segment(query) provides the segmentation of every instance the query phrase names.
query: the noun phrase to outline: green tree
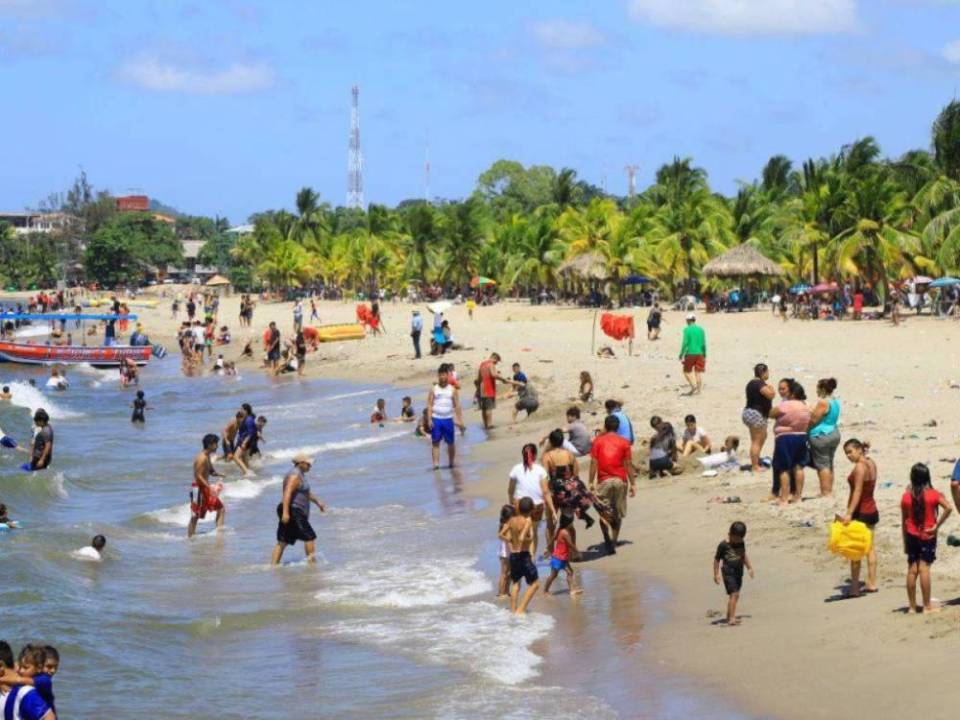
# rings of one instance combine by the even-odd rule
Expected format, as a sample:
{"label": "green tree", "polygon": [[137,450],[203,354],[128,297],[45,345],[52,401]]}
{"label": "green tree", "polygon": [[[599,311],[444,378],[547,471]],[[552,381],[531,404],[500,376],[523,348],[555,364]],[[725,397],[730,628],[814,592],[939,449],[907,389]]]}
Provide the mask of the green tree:
{"label": "green tree", "polygon": [[954,99],[944,107],[933,124],[932,131],[932,143],[935,161],[937,165],[948,178],[954,181],[960,181],[960,101]]}

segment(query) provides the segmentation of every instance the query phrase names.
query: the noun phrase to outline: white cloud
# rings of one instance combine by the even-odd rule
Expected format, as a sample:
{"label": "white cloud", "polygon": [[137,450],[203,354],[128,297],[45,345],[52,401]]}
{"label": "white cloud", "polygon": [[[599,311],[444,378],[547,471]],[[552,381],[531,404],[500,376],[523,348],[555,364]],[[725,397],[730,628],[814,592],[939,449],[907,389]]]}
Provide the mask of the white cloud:
{"label": "white cloud", "polygon": [[956,40],[945,45],[941,52],[941,56],[949,62],[955,64],[960,64],[960,40]]}
{"label": "white cloud", "polygon": [[602,45],[605,41],[605,35],[591,24],[558,19],[535,22],[531,27],[535,39],[544,48],[552,50],[572,50],[583,49]]}
{"label": "white cloud", "polygon": [[634,19],[660,26],[709,34],[741,36],[750,35],[811,35],[852,31],[857,26],[857,0],[629,0],[629,14]]}
{"label": "white cloud", "polygon": [[234,63],[222,68],[201,67],[163,59],[152,55],[142,55],[126,63],[119,71],[120,79],[134,85],[151,91],[215,95],[255,93],[271,88],[275,82],[275,74],[271,66],[261,63]]}

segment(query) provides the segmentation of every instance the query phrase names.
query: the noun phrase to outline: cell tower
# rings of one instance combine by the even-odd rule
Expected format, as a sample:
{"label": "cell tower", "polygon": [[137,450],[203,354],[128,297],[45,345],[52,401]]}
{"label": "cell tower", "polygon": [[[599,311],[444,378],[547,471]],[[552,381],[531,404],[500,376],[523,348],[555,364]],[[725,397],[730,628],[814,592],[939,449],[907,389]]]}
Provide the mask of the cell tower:
{"label": "cell tower", "polygon": [[359,88],[355,84],[352,88],[351,119],[348,149],[348,178],[347,207],[364,209],[362,167],[363,163],[360,142],[359,107]]}
{"label": "cell tower", "polygon": [[636,196],[636,173],[640,166],[633,164],[628,164],[624,167],[628,178],[628,197],[632,198]]}
{"label": "cell tower", "polygon": [[431,172],[430,158],[429,130],[427,130],[426,139],[424,173],[424,200],[429,203],[430,201],[430,170]]}

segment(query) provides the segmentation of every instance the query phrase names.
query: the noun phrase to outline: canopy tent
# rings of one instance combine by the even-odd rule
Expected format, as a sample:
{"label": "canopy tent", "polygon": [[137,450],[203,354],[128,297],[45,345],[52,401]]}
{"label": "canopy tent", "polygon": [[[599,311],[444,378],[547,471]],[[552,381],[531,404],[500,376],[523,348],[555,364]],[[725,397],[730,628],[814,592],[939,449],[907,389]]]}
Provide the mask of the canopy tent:
{"label": "canopy tent", "polygon": [[625,278],[621,282],[625,285],[641,285],[650,283],[655,282],[650,278],[639,275],[630,275]]}
{"label": "canopy tent", "polygon": [[703,275],[710,277],[728,278],[745,277],[776,277],[781,276],[785,273],[780,266],[749,245],[741,244],[708,262],[703,268]]}
{"label": "canopy tent", "polygon": [[470,282],[470,287],[473,288],[482,287],[490,285],[495,285],[498,283],[494,280],[486,277],[480,276],[474,276]]}
{"label": "canopy tent", "polygon": [[560,276],[587,280],[606,281],[609,277],[606,260],[601,254],[594,252],[587,252],[565,261],[558,267],[557,272]]}
{"label": "canopy tent", "polygon": [[231,281],[227,278],[221,275],[217,274],[210,278],[205,284],[206,286],[210,287],[227,286],[231,285]]}
{"label": "canopy tent", "polygon": [[790,288],[789,291],[792,294],[797,295],[809,292],[811,290],[811,286],[809,284],[801,283]]}
{"label": "canopy tent", "polygon": [[956,285],[960,285],[960,279],[953,277],[948,276],[946,277],[938,278],[930,283],[930,288],[939,288],[951,286]]}

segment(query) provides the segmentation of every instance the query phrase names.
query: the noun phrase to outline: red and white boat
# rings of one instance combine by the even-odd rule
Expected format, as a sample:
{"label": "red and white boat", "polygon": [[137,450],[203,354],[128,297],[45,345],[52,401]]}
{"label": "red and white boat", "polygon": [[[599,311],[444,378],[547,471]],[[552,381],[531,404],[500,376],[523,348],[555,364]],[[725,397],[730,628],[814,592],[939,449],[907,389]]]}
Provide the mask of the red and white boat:
{"label": "red and white boat", "polygon": [[62,346],[42,344],[0,341],[0,360],[18,363],[47,365],[52,364],[76,364],[85,363],[99,367],[117,367],[125,360],[133,360],[138,366],[147,364],[153,351],[150,346],[115,345],[111,346]]}

